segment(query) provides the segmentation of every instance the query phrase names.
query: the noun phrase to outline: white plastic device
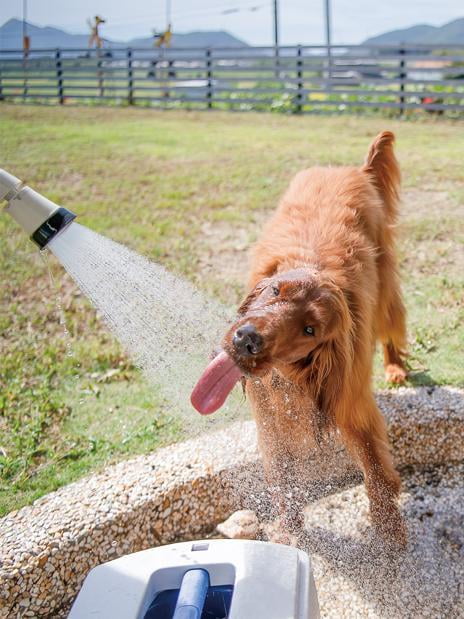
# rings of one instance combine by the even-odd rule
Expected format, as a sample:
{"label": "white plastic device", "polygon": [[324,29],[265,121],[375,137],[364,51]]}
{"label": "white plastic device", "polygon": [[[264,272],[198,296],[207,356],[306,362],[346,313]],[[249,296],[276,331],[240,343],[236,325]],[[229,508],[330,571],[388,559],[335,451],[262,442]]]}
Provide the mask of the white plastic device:
{"label": "white plastic device", "polygon": [[[233,586],[232,595],[228,614],[222,616],[228,619],[319,619],[319,609],[316,590],[309,556],[305,552],[289,546],[256,541],[236,540],[204,540],[169,545],[138,552],[101,565],[90,571],[70,612],[69,619],[141,619],[155,617],[162,619],[169,616],[162,613],[147,615],[150,606],[160,593],[172,590],[179,590],[186,572],[205,570],[209,575],[210,587]],[[200,617],[199,611],[188,607],[193,614],[178,614],[183,617]]]}

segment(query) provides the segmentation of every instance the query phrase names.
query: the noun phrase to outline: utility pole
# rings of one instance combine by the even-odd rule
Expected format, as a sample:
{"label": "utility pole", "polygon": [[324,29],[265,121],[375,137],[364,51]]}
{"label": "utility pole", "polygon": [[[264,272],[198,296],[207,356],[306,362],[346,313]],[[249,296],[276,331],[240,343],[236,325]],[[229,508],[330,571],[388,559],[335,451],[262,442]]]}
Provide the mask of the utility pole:
{"label": "utility pole", "polygon": [[30,39],[27,34],[27,0],[23,0],[23,15],[22,26],[23,44],[23,48],[24,56],[27,57],[30,47]]}
{"label": "utility pole", "polygon": [[330,82],[331,78],[331,18],[331,13],[330,0],[324,0],[325,12],[325,20],[326,40],[327,62],[327,74],[328,80],[327,87],[329,90],[331,86]]}
{"label": "utility pole", "polygon": [[26,20],[27,16],[27,0],[23,0],[23,13],[22,28],[23,42],[27,34]]}
{"label": "utility pole", "polygon": [[273,14],[274,36],[274,45],[277,49],[279,45],[279,37],[278,16],[278,0],[274,0],[273,3]]}
{"label": "utility pole", "polygon": [[276,73],[276,77],[279,77],[279,34],[278,11],[278,0],[273,0],[273,21],[274,39],[275,57]]}
{"label": "utility pole", "polygon": [[24,72],[23,91],[23,96],[27,98],[28,92],[28,81],[27,77],[28,59],[30,47],[30,39],[27,34],[27,0],[23,0],[23,18],[22,23],[23,45],[23,68]]}

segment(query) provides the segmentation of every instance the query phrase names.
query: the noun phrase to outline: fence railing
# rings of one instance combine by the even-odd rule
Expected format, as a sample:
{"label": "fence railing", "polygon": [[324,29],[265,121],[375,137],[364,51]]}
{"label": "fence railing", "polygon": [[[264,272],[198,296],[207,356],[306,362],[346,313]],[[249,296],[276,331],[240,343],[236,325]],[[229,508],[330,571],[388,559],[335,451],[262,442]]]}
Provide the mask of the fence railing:
{"label": "fence railing", "polygon": [[300,113],[319,111],[342,111],[347,109],[394,108],[401,113],[411,110],[423,109],[440,113],[448,111],[460,116],[464,111],[464,46],[431,47],[415,45],[411,46],[310,46],[280,47],[277,54],[275,48],[255,47],[212,49],[140,49],[122,48],[95,50],[77,49],[31,50],[25,57],[21,50],[0,50],[0,101],[33,102],[47,101],[53,103],[99,102],[169,108],[176,107],[215,109],[238,109],[279,110]]}

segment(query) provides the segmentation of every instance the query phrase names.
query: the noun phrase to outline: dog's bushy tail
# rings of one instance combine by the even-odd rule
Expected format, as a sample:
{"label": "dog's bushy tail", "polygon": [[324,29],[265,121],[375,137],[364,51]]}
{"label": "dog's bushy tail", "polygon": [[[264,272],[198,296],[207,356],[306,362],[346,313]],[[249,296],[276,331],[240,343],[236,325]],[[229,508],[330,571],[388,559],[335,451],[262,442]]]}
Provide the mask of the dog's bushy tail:
{"label": "dog's bushy tail", "polygon": [[392,225],[396,223],[398,216],[399,191],[401,178],[399,166],[393,148],[395,137],[393,133],[389,131],[383,131],[375,138],[370,147],[363,168],[363,170],[369,174],[378,190],[385,206],[386,217],[388,224]]}
{"label": "dog's bushy tail", "polygon": [[404,356],[407,346],[405,320],[405,310],[401,295],[395,247],[396,225],[398,217],[398,209],[400,182],[400,172],[393,148],[395,138],[392,132],[384,131],[375,138],[370,147],[364,164],[363,169],[377,189],[384,206],[385,220],[386,225],[379,227],[378,242],[378,257],[377,264],[381,286],[376,313],[376,334],[385,346],[395,350],[398,357]]}

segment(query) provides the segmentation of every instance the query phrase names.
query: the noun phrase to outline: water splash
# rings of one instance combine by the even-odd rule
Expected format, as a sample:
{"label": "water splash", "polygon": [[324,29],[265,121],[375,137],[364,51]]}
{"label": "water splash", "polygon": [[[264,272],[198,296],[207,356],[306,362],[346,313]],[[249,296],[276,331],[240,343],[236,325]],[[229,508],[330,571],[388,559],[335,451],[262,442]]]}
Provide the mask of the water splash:
{"label": "water splash", "polygon": [[228,399],[219,416],[204,418],[194,411],[190,404],[190,392],[207,363],[212,350],[216,347],[233,316],[232,312],[218,302],[207,298],[191,284],[167,271],[163,266],[152,262],[129,249],[77,223],[73,224],[49,243],[50,249],[89,299],[135,363],[143,372],[152,385],[156,386],[172,406],[172,411],[188,417],[188,424],[203,427],[207,424],[223,423],[244,413],[239,392]]}

